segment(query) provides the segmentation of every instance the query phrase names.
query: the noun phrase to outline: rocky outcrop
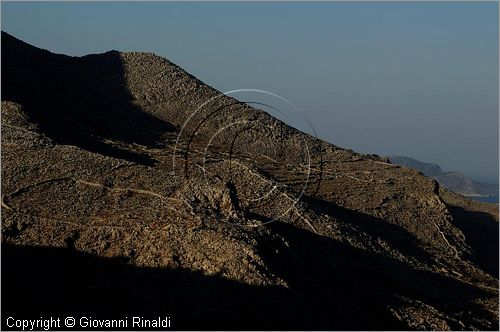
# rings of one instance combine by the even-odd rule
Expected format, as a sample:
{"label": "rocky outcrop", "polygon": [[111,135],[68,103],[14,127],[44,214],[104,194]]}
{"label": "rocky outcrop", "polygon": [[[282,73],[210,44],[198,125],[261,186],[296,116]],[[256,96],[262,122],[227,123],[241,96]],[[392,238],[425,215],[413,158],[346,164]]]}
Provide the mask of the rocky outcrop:
{"label": "rocky outcrop", "polygon": [[496,197],[498,203],[498,185],[480,182],[471,179],[458,172],[450,171],[446,172],[442,170],[440,166],[436,164],[424,163],[408,157],[394,156],[390,156],[390,161],[395,164],[413,168],[421,172],[425,175],[432,177],[444,187],[452,191],[465,196],[470,197],[473,199],[488,198],[494,199]]}
{"label": "rocky outcrop", "polygon": [[414,170],[393,165],[386,158],[355,153],[309,136],[258,110],[214,90],[165,59],[152,54],[111,52],[77,58],[44,52],[2,32],[2,260],[9,267],[2,269],[2,316],[24,310],[36,315],[49,312],[95,315],[137,313],[154,316],[171,312],[173,328],[382,329],[498,329],[498,277],[476,259],[477,249],[470,242],[436,182]]}

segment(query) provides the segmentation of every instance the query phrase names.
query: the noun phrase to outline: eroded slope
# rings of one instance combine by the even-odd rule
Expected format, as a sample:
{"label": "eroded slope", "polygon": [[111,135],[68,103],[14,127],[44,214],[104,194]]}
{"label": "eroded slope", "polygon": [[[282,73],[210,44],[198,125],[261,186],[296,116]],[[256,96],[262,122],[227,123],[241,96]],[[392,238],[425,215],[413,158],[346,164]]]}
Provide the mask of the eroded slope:
{"label": "eroded slope", "polygon": [[[152,54],[111,52],[79,58],[50,54],[2,33],[2,253],[10,272],[2,277],[4,312],[15,312],[27,307],[32,312],[91,312],[97,316],[105,314],[104,306],[114,314],[142,312],[153,315],[171,312],[176,328],[383,329],[497,329],[498,281],[475,257],[475,250],[456,222],[435,181],[412,170],[392,165],[384,158],[345,150],[302,133],[260,111],[217,92],[168,61]],[[40,269],[45,288],[26,276]],[[69,291],[79,295],[68,300],[63,294]],[[55,296],[46,296],[44,288],[54,289]]]}

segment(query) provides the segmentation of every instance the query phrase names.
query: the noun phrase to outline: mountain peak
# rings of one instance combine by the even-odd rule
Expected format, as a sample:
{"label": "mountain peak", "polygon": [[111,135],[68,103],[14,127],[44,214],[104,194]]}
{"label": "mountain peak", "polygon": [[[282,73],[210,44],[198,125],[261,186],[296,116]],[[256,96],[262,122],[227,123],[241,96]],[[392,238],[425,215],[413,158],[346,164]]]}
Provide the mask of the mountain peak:
{"label": "mountain peak", "polygon": [[[495,211],[438,187],[434,180],[414,170],[389,163],[385,157],[361,154],[327,143],[291,127],[263,111],[221,93],[165,59],[151,54],[110,52],[82,57],[61,56],[30,46],[2,32],[2,262],[6,262],[1,276],[9,286],[3,294],[2,316],[18,316],[27,309],[38,317],[44,313],[81,315],[145,315],[157,317],[170,312],[178,329],[242,329],[238,322],[247,321],[249,329],[498,329],[498,257],[491,251],[495,240],[478,242],[473,239],[494,237]],[[469,226],[476,222],[488,225],[488,230]]]}

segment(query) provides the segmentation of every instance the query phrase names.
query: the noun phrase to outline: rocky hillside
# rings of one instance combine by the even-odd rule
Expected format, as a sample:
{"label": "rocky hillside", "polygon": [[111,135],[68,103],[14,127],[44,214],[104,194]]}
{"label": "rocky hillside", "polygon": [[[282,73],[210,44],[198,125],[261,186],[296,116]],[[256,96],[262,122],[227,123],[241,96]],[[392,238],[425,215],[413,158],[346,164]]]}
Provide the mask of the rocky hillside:
{"label": "rocky hillside", "polygon": [[13,315],[38,318],[42,315],[81,315],[106,318],[139,315],[150,317],[169,315],[175,329],[498,329],[498,257],[481,257],[498,245],[498,214],[461,197],[448,196],[435,181],[414,170],[389,163],[387,159],[373,155],[363,155],[326,143],[292,128],[263,112],[218,92],[167,60],[152,54],[111,52],[75,58],[40,50],[2,32],[2,317]]}
{"label": "rocky hillside", "polygon": [[433,178],[443,186],[452,191],[471,198],[492,197],[498,197],[498,186],[473,180],[458,172],[450,171],[446,172],[442,170],[440,166],[436,164],[426,163],[408,157],[396,156],[388,157],[392,163],[416,169],[424,174]]}

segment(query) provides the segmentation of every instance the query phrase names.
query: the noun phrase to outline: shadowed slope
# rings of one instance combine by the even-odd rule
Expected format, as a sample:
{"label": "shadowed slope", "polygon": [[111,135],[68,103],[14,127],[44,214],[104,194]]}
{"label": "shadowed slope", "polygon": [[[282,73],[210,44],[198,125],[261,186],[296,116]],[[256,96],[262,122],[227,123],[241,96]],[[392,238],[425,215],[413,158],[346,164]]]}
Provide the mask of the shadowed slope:
{"label": "shadowed slope", "polygon": [[[487,272],[492,268],[475,257],[482,249],[476,246],[485,229],[462,230],[451,206],[465,207],[463,202],[452,204],[444,199],[437,183],[413,170],[391,164],[379,156],[358,154],[303,134],[259,110],[228,97],[207,86],[167,60],[150,54],[109,52],[104,54],[74,58],[43,51],[2,33],[2,82],[6,92],[2,96],[2,257],[8,268],[2,270],[2,317],[28,309],[25,314],[32,318],[48,312],[71,312],[102,317],[107,314],[171,314],[174,328],[213,329],[498,329],[498,280]],[[205,107],[196,114],[192,112],[209,100]],[[242,121],[245,126],[227,126]]]}
{"label": "shadowed slope", "polygon": [[[360,329],[406,329],[420,326],[406,326],[394,318],[389,308],[395,305],[405,307],[407,298],[414,297],[459,317],[465,308],[459,304],[487,294],[466,284],[432,273],[417,270],[393,260],[351,247],[281,223],[272,225],[272,233],[285,237],[289,245],[283,246],[271,236],[260,239],[258,247],[271,271],[285,280],[289,286],[254,286],[227,279],[219,275],[208,276],[184,269],[155,269],[127,264],[127,258],[100,258],[70,249],[43,247],[20,247],[7,244],[2,245],[3,274],[2,279],[3,294],[2,305],[4,316],[29,317],[44,315],[62,315],[83,316],[104,319],[118,319],[128,316],[141,316],[148,318],[169,315],[174,329]],[[483,314],[480,308],[471,304],[467,309],[479,320]],[[447,329],[442,317],[436,316],[433,329]],[[469,328],[462,325],[450,325],[452,329]],[[414,319],[421,319],[422,312],[416,311]]]}
{"label": "shadowed slope", "polygon": [[174,131],[175,127],[144,112],[136,105],[126,86],[121,56],[119,52],[113,51],[98,55],[91,55],[80,58],[53,54],[47,51],[41,51],[2,32],[2,98],[22,105],[30,120],[38,124],[40,130],[57,144],[72,144],[87,150],[150,165],[154,162],[148,155],[136,153],[127,149],[127,145],[138,144],[150,147],[164,146],[167,133]]}

